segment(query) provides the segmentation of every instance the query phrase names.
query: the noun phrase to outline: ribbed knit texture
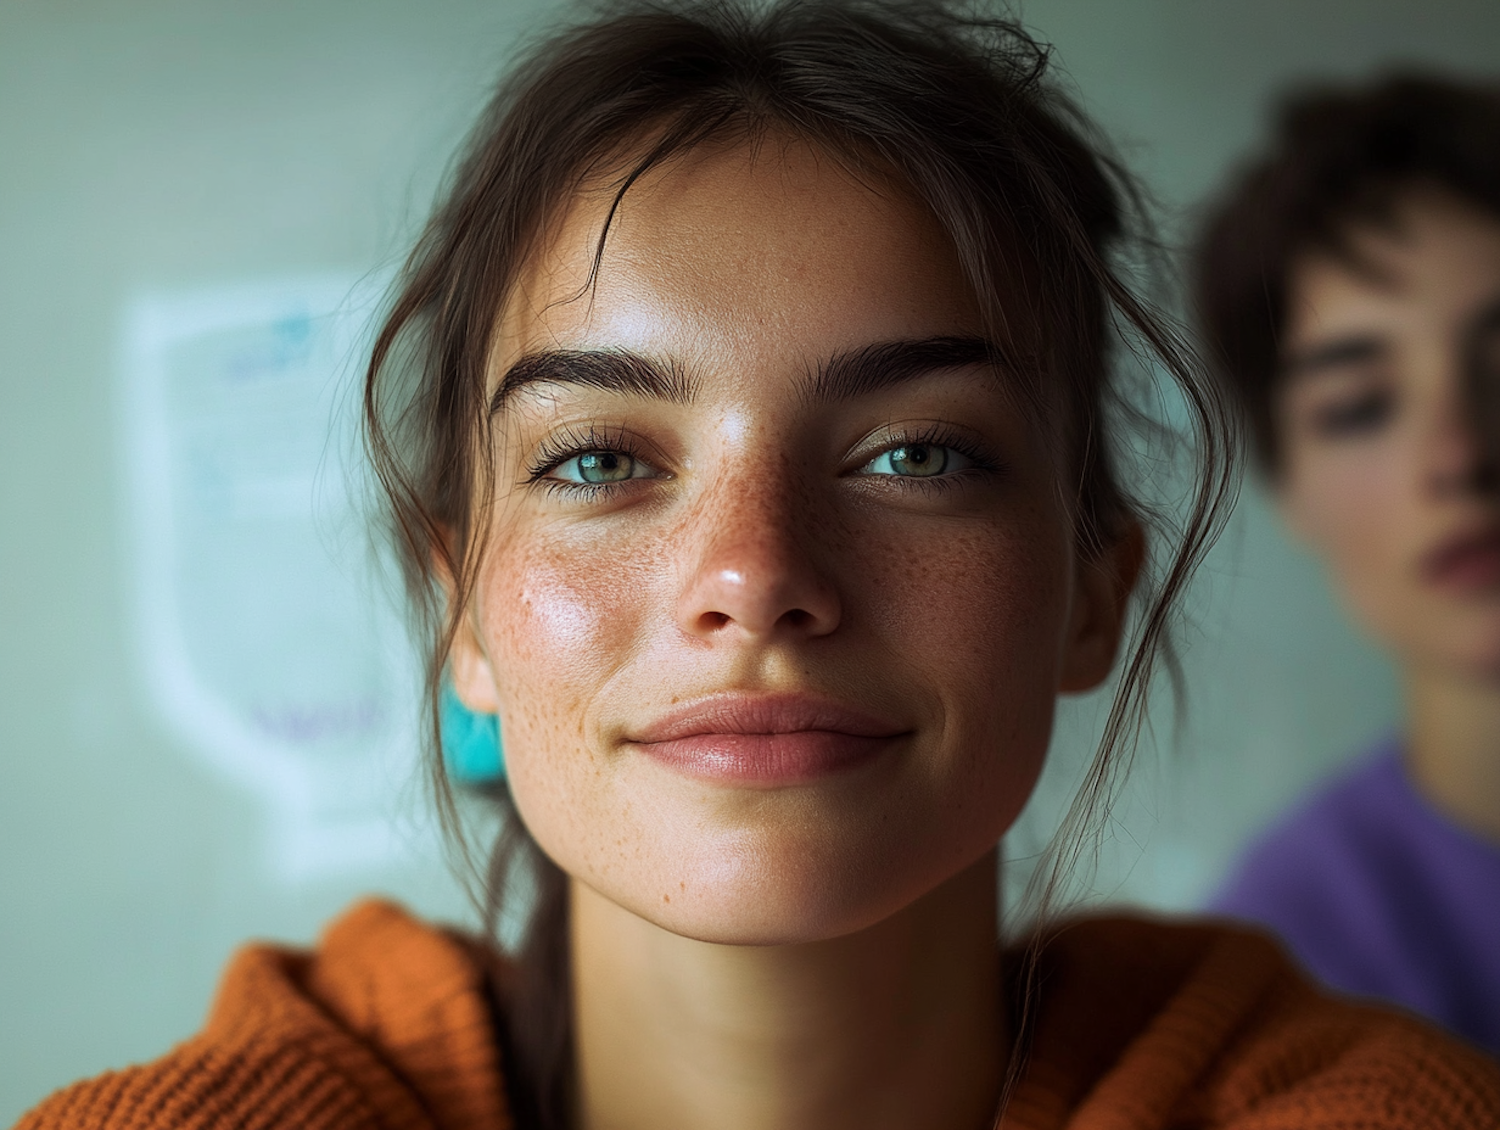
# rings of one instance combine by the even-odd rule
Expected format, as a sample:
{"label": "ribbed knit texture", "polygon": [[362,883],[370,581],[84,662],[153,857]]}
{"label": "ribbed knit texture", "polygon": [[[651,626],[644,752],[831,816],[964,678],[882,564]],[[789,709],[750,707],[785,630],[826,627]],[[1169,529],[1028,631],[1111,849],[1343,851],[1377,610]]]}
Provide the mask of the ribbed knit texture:
{"label": "ribbed knit texture", "polygon": [[361,904],[332,924],[312,955],[257,943],[241,950],[228,967],[204,1030],[159,1060],[65,1088],[22,1119],[16,1130],[91,1128],[140,1130],[508,1130],[497,1046],[477,954],[459,939],[418,922],[393,905],[374,901]]}
{"label": "ribbed knit texture", "polygon": [[1169,925],[1137,919],[1085,919],[1064,930],[1048,945],[1036,974],[1036,1016],[1028,1059],[1003,1123],[1007,1130],[1157,1130],[1217,1127],[1235,1130],[1369,1130],[1398,1127],[1437,1130],[1500,1130],[1500,1064],[1423,1022],[1386,1010],[1331,998],[1305,980],[1273,942],[1260,934],[1216,925]]}
{"label": "ribbed knit texture", "polygon": [[[1048,945],[1028,995],[1018,983],[1011,998],[1030,1000],[1030,1046],[1003,1124],[1007,1130],[1170,1130],[1217,1127],[1227,1130],[1500,1129],[1500,1065],[1413,1019],[1324,997],[1301,978],[1272,943],[1260,936],[1216,926],[1174,926],[1133,919],[1091,919],[1072,924]],[[22,1119],[16,1130],[366,1130],[510,1130],[479,950],[461,939],[417,922],[393,905],[369,901],[338,920],[311,955],[258,944],[245,948],[230,964],[205,1030],[158,1061],[65,1088]]]}

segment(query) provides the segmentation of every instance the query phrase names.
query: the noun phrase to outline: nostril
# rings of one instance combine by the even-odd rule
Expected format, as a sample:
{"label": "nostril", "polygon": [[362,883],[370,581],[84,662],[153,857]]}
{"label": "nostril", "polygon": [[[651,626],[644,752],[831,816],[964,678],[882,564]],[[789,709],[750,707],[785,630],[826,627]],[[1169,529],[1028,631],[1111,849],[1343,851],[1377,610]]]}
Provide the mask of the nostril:
{"label": "nostril", "polygon": [[796,628],[804,627],[812,621],[813,617],[808,611],[798,608],[794,608],[784,613],[782,618],[788,626]]}
{"label": "nostril", "polygon": [[727,614],[715,611],[703,613],[700,617],[700,624],[703,629],[712,631],[721,629],[729,623],[730,618]]}

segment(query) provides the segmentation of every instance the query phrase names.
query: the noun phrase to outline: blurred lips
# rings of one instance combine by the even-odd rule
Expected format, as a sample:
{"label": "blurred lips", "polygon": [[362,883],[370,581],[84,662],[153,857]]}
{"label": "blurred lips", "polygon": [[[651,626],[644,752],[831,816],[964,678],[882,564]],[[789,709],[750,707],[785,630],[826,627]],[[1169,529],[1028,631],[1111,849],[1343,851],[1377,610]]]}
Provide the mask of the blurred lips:
{"label": "blurred lips", "polygon": [[1423,578],[1438,588],[1457,593],[1469,593],[1500,587],[1500,527],[1490,527],[1480,531],[1466,533],[1448,539],[1424,557],[1421,567]]}
{"label": "blurred lips", "polygon": [[880,718],[833,701],[808,695],[717,695],[673,709],[630,736],[629,741],[657,763],[691,777],[728,784],[737,783],[766,787],[802,783],[868,763],[909,731]]}

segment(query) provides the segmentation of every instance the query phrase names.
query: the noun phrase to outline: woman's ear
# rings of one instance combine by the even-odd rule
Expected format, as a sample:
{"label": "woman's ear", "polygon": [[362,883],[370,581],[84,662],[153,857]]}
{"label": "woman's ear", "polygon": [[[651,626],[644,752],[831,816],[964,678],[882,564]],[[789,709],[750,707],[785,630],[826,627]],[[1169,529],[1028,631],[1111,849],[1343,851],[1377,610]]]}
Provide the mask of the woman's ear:
{"label": "woman's ear", "polygon": [[1138,580],[1145,556],[1145,534],[1139,522],[1132,520],[1114,542],[1091,559],[1079,558],[1076,563],[1072,613],[1058,687],[1064,693],[1083,692],[1094,688],[1106,678],[1113,666],[1123,633],[1130,597]]}
{"label": "woman's ear", "polygon": [[[478,634],[476,622],[477,608],[470,602],[460,613],[448,657],[448,673],[455,694],[466,709],[477,714],[498,714],[498,705],[493,668]],[[450,605],[457,599],[454,572],[453,534],[444,526],[442,533],[442,543],[432,554],[433,573],[443,588]]]}
{"label": "woman's ear", "polygon": [[479,714],[498,714],[499,710],[493,667],[477,633],[471,610],[466,610],[460,621],[449,652],[449,673],[454,690],[460,702],[470,711]]}

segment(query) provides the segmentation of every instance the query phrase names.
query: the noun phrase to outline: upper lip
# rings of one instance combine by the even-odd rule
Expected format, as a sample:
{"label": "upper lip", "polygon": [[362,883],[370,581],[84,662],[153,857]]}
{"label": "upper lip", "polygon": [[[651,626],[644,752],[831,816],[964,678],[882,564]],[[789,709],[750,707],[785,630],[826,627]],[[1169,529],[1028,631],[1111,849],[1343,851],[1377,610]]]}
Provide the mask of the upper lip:
{"label": "upper lip", "polygon": [[1481,528],[1468,530],[1448,537],[1422,558],[1422,573],[1431,579],[1440,577],[1471,553],[1500,550],[1500,525],[1488,525]]}
{"label": "upper lip", "polygon": [[630,740],[644,744],[678,740],[697,736],[717,734],[772,734],[808,731],[830,731],[866,737],[890,737],[906,732],[906,728],[876,715],[821,696],[800,693],[759,694],[719,693],[688,702],[669,710],[630,734]]}

